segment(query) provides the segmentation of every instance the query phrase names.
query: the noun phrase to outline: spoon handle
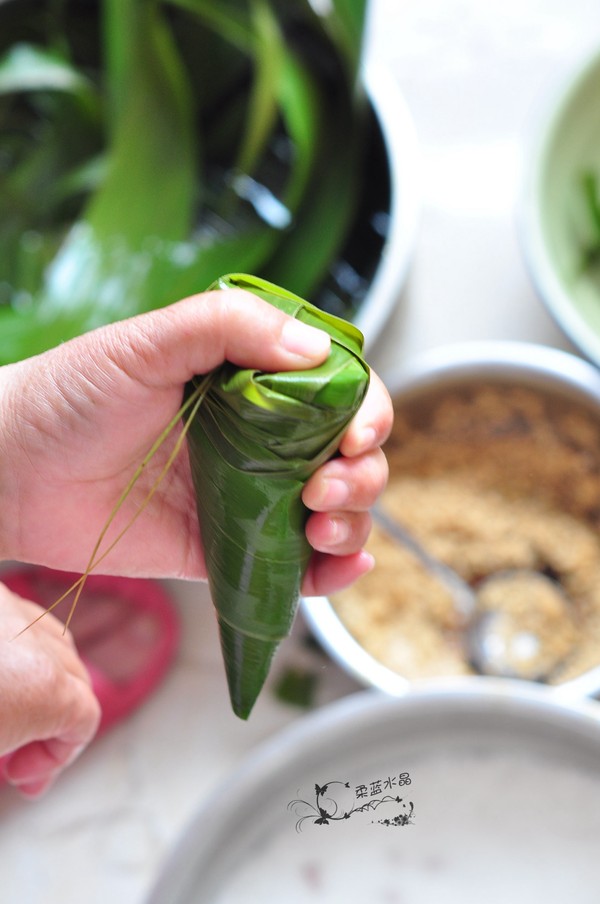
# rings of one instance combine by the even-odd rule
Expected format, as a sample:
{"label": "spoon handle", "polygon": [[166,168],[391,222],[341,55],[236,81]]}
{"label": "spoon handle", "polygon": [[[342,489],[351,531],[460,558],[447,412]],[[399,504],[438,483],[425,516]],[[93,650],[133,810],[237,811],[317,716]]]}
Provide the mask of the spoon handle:
{"label": "spoon handle", "polygon": [[465,619],[469,619],[473,614],[477,606],[475,595],[469,584],[455,571],[449,566],[429,553],[417,539],[405,527],[389,516],[380,507],[376,506],[371,511],[374,520],[388,535],[415,555],[428,571],[440,580],[451,594],[459,612]]}

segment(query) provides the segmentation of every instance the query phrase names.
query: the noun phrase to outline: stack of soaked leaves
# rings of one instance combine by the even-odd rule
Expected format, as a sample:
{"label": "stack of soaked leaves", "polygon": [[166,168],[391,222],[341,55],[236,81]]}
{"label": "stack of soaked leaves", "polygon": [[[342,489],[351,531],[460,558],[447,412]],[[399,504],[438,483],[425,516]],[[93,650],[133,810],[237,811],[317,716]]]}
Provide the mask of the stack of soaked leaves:
{"label": "stack of soaked leaves", "polygon": [[[241,274],[221,278],[213,288],[241,288],[252,292],[297,319],[326,331],[332,338],[329,358],[321,365],[310,370],[272,373],[237,368],[227,363],[213,372],[187,436],[211,594],[218,614],[222,646],[232,704],[237,716],[247,718],[266,678],[275,649],[291,628],[311,550],[305,535],[306,510],[301,499],[302,487],[313,472],[336,452],[342,433],[362,402],[369,384],[369,369],[362,357],[362,335],[354,326],[265,281]],[[192,394],[205,378],[200,378],[189,387]]]}
{"label": "stack of soaked leaves", "polygon": [[365,133],[366,106],[356,85],[366,0],[334,0],[322,14],[306,0],[56,0],[2,0],[0,10],[0,364],[26,357],[99,325],[159,307],[191,294],[232,269],[258,273],[310,298],[342,250],[355,216]]}

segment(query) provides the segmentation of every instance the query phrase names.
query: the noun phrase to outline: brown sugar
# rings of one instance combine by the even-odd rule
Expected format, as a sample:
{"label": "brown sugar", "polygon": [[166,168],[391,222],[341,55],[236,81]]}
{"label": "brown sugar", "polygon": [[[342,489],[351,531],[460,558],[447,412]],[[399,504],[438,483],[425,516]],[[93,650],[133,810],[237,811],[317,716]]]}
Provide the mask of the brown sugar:
{"label": "brown sugar", "polygon": [[[537,390],[488,384],[470,391],[451,392],[427,405],[397,410],[394,429],[386,448],[391,476],[381,504],[387,513],[409,529],[427,550],[461,574],[476,589],[490,574],[527,568],[552,577],[561,593],[537,610],[537,624],[531,625],[533,606],[527,607],[517,585],[495,604],[520,617],[524,630],[535,630],[556,660],[549,682],[560,683],[600,663],[600,426],[591,413],[568,402],[556,402]],[[376,568],[351,588],[331,597],[340,618],[364,648],[385,665],[411,679],[473,672],[465,653],[461,620],[446,588],[416,560],[414,556],[376,526],[367,545],[376,558]]]}

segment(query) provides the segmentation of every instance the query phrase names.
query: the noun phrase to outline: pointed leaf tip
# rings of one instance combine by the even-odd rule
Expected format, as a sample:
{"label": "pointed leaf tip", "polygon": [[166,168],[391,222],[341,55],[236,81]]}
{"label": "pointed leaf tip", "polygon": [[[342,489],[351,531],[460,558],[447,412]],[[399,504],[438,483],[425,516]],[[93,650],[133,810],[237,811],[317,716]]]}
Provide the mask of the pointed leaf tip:
{"label": "pointed leaf tip", "polygon": [[243,720],[247,720],[262,689],[267,678],[272,660],[279,643],[271,640],[264,640],[244,634],[224,621],[219,620],[220,638],[231,703],[234,713]]}

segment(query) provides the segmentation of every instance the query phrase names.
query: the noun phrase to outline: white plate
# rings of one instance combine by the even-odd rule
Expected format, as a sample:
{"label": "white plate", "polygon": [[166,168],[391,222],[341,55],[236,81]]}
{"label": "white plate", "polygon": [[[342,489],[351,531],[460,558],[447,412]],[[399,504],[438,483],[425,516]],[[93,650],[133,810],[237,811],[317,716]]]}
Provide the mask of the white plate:
{"label": "white plate", "polygon": [[[382,904],[532,904],[597,903],[600,886],[600,704],[589,702],[566,707],[547,688],[483,679],[470,679],[423,686],[395,699],[368,690],[302,718],[260,750],[206,802],[166,865],[147,904],[246,904],[251,900],[263,904],[331,902]],[[328,789],[317,797],[315,785]],[[397,784],[408,773],[410,784]]]}

